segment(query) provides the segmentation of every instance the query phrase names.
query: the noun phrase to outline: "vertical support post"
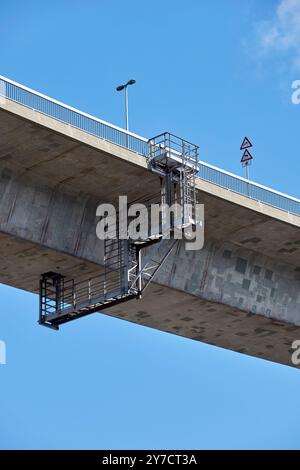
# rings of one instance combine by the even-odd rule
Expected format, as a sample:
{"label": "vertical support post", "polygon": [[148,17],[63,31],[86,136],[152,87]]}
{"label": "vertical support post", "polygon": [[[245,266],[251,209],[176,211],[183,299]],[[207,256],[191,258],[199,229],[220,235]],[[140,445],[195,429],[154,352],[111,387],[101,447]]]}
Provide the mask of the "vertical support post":
{"label": "vertical support post", "polygon": [[150,140],[150,154],[149,152],[150,161],[152,161],[154,159],[155,155],[155,144],[153,140]]}
{"label": "vertical support post", "polygon": [[248,197],[250,197],[249,184],[249,162],[246,162],[245,167],[246,171],[247,187],[247,193]]}
{"label": "vertical support post", "polygon": [[44,300],[43,283],[43,278],[41,278],[39,282],[39,324],[42,324],[43,322],[43,304]]}
{"label": "vertical support post", "polygon": [[121,282],[123,286],[123,292],[126,293],[128,292],[128,280],[129,260],[129,255],[128,251],[129,247],[128,244],[128,240],[122,240],[123,248],[123,263],[121,263],[122,274],[122,278]]}
{"label": "vertical support post", "polygon": [[4,105],[6,101],[6,86],[7,86],[5,81],[1,79],[0,80],[0,105]]}
{"label": "vertical support post", "polygon": [[138,251],[138,271],[140,274],[139,273],[138,286],[138,294],[140,300],[142,296],[142,251],[140,248]]}
{"label": "vertical support post", "polygon": [[249,168],[248,161],[245,166],[246,170],[246,179],[249,180]]}
{"label": "vertical support post", "polygon": [[[173,176],[172,171],[169,171],[167,174],[166,178],[167,194],[167,203],[169,208],[173,205],[174,201],[173,200],[174,191],[173,184]],[[169,227],[167,227],[171,230],[173,230],[174,226],[174,215],[170,210],[169,212]]]}
{"label": "vertical support post", "polygon": [[72,279],[72,295],[73,307],[75,310],[76,306],[76,301],[75,286],[74,279]]}
{"label": "vertical support post", "polygon": [[130,130],[129,129],[129,125],[128,110],[128,96],[127,85],[125,88],[125,111],[126,127],[126,131]]}
{"label": "vertical support post", "polygon": [[61,307],[62,285],[62,279],[58,274],[55,278],[54,276],[53,283],[55,288],[56,294],[56,311],[57,313],[61,311]]}
{"label": "vertical support post", "polygon": [[163,235],[166,225],[166,202],[167,204],[166,198],[167,200],[166,191],[166,178],[160,178],[161,188],[161,232]]}
{"label": "vertical support post", "polygon": [[[128,133],[129,127],[128,108],[128,95],[127,86],[125,86],[125,112],[126,126],[126,130]],[[129,137],[127,133],[126,132],[126,148],[129,148]]]}
{"label": "vertical support post", "polygon": [[62,311],[64,304],[64,277],[58,273],[52,272],[48,272],[43,274],[42,274],[39,285],[39,323],[43,325],[51,328],[58,329],[58,327],[50,325],[48,321],[49,316],[58,316]]}

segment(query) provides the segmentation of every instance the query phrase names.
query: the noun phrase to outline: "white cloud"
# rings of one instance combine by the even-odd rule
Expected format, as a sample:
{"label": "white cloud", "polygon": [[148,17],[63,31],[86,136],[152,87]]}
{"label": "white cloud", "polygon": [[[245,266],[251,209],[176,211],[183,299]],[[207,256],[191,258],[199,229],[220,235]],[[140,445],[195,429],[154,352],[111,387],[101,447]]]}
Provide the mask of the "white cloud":
{"label": "white cloud", "polygon": [[269,21],[262,22],[259,26],[259,42],[262,52],[267,53],[289,53],[291,58],[292,65],[298,69],[300,69],[300,0],[281,0],[278,4],[273,18]]}

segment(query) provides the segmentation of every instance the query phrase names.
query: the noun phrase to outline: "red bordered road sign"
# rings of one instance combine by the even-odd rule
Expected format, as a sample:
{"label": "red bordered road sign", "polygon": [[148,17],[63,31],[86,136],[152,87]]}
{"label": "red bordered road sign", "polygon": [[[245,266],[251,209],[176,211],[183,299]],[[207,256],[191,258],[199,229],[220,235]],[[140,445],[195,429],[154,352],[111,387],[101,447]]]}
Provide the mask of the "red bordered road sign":
{"label": "red bordered road sign", "polygon": [[248,150],[249,149],[246,149],[242,157],[241,162],[241,163],[245,164],[250,161],[254,159],[253,158],[251,154]]}
{"label": "red bordered road sign", "polygon": [[253,146],[249,139],[246,137],[245,137],[242,143],[240,150],[243,150],[249,148]]}

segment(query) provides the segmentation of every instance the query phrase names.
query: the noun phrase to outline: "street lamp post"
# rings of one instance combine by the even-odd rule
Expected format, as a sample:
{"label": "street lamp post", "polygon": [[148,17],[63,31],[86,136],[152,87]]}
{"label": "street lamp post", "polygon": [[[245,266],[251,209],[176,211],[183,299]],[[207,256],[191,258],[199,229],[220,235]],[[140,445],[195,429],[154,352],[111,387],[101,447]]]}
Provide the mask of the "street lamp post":
{"label": "street lamp post", "polygon": [[125,90],[125,113],[126,129],[128,132],[129,128],[129,124],[128,109],[128,93],[127,88],[129,85],[133,85],[137,82],[134,80],[130,80],[125,84],[121,85],[116,88],[116,91],[120,91]]}

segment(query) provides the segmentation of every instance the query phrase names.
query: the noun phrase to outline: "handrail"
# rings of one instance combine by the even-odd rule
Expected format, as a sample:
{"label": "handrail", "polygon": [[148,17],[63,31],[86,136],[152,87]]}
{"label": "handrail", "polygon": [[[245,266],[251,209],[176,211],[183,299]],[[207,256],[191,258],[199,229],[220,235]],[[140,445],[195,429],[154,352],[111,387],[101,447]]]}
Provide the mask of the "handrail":
{"label": "handrail", "polygon": [[[149,157],[149,140],[143,137],[133,133],[76,109],[20,84],[0,75],[0,96],[16,102],[79,129],[120,146],[128,149],[145,157]],[[261,202],[293,214],[300,216],[300,200],[293,197],[241,177],[204,162],[200,160],[198,178],[247,197]]]}
{"label": "handrail", "polygon": [[200,179],[210,182],[221,187],[249,198],[291,213],[300,216],[300,200],[280,192],[246,179],[225,171],[201,161],[199,164],[199,173],[198,175]]}
{"label": "handrail", "polygon": [[203,161],[199,160],[199,164],[209,168],[217,171],[246,183],[250,184],[259,188],[287,198],[296,202],[300,203],[300,199],[296,198],[285,193],[280,192],[271,188],[260,184],[252,180],[249,180],[245,178],[235,174],[222,169],[218,167]]}
{"label": "handrail", "polygon": [[147,154],[148,144],[148,140],[140,136],[87,114],[67,105],[4,77],[0,75],[0,95],[13,101],[40,112],[55,119],[69,124],[74,127],[113,143],[126,148],[142,155]]}
{"label": "handrail", "polygon": [[18,83],[1,75],[0,76],[0,81],[2,80],[35,95],[50,101],[60,106],[87,117],[106,125],[110,127],[125,133],[129,135],[140,139],[147,143],[148,139],[136,134],[126,130],[120,127],[115,125],[96,117],[77,109],[66,104],[34,90],[28,87]]}

